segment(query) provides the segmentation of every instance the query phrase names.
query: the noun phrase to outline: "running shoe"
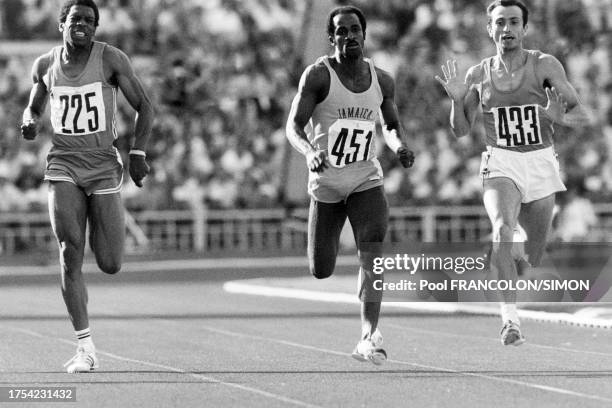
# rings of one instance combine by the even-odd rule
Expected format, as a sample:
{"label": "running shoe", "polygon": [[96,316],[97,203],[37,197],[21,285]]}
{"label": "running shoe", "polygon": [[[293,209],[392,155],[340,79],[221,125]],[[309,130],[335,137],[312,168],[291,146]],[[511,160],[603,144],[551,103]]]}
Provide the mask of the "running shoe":
{"label": "running shoe", "polygon": [[64,365],[68,373],[88,372],[93,370],[99,368],[99,363],[94,351],[87,351],[83,348],[79,346],[75,355],[67,362]]}
{"label": "running shoe", "polygon": [[508,345],[519,346],[525,342],[525,337],[521,333],[519,325],[511,321],[507,321],[503,327],[501,331],[501,341],[503,345]]}
{"label": "running shoe", "polygon": [[377,328],[376,331],[368,338],[360,340],[356,346],[352,354],[352,357],[359,361],[365,362],[370,361],[376,365],[382,365],[387,358],[387,354],[385,350],[380,347],[384,341],[382,335]]}

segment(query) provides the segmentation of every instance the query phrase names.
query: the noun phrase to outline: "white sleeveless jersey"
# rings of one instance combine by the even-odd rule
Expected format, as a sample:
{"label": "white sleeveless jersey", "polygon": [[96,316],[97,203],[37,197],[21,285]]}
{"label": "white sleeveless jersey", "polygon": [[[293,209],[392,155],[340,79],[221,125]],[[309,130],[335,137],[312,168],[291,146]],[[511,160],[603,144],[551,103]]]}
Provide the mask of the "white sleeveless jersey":
{"label": "white sleeveless jersey", "polygon": [[349,90],[342,84],[334,69],[329,65],[329,56],[322,56],[316,63],[324,62],[330,74],[330,87],[327,97],[315,107],[310,122],[310,126],[307,133],[310,143],[318,150],[327,150],[330,165],[336,168],[340,168],[363,161],[372,161],[379,166],[376,156],[376,124],[383,99],[382,91],[376,73],[373,62],[369,59],[365,59],[370,68],[371,78],[371,85],[365,92],[356,93]]}

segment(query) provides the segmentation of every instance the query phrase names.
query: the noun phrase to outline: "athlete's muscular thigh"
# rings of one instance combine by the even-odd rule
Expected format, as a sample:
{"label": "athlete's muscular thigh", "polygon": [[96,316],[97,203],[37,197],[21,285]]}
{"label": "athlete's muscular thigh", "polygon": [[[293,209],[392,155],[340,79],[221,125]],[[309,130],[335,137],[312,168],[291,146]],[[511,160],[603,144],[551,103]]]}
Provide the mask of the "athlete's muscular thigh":
{"label": "athlete's muscular thigh", "polygon": [[356,242],[359,249],[361,243],[378,243],[383,242],[387,231],[388,221],[388,205],[382,185],[367,190],[351,194],[348,198],[346,203],[348,216],[352,226]]}
{"label": "athlete's muscular thigh", "polygon": [[55,235],[62,250],[70,249],[69,254],[74,255],[83,254],[85,243],[85,235],[87,215],[87,198],[84,192],[74,184],[69,182],[58,182],[52,181],[49,185],[49,191],[48,202],[51,225]]}
{"label": "athlete's muscular thigh", "polygon": [[515,228],[520,210],[521,198],[520,192],[512,180],[505,177],[499,177],[485,180],[484,185],[483,202],[493,228],[493,241],[504,242],[512,242],[513,230]]}
{"label": "athlete's muscular thigh", "polygon": [[89,213],[90,229],[90,240],[91,246],[96,258],[98,265],[104,272],[112,274],[118,272],[121,266],[124,248],[125,236],[125,220],[124,209],[119,192],[112,194],[108,194],[92,195],[90,199]]}
{"label": "athlete's muscular thigh", "polygon": [[344,202],[334,203],[324,203],[311,199],[308,223],[308,254],[310,271],[316,278],[321,279],[329,277],[334,271],[339,245],[339,239],[342,228],[346,219],[346,211]]}

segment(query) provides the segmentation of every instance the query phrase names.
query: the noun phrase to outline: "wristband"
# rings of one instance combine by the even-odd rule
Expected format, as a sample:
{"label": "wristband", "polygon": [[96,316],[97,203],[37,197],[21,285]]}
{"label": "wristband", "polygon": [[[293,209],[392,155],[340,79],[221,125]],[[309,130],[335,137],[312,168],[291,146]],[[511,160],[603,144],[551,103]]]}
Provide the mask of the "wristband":
{"label": "wristband", "polygon": [[396,138],[392,138],[392,139],[387,141],[387,144],[393,153],[397,154],[397,151],[405,144]]}
{"label": "wristband", "polygon": [[144,158],[146,158],[146,153],[142,150],[136,149],[132,149],[129,151],[129,155],[134,155],[141,156]]}

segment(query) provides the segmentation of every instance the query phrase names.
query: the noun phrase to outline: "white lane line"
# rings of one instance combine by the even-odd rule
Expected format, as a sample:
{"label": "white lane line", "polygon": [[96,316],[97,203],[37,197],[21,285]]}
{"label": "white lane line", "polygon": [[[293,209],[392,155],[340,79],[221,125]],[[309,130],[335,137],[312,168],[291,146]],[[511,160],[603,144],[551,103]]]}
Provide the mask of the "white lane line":
{"label": "white lane line", "polygon": [[[315,405],[291,398],[265,391],[260,389],[224,381],[211,377],[191,372],[187,370],[167,365],[126,357],[96,349],[96,353],[120,361],[132,363],[165,370],[176,373],[185,374],[191,377],[199,380],[229,387],[256,394],[285,403],[297,406],[311,408],[322,408],[321,406]],[[49,339],[58,341],[69,345],[76,346],[76,343],[65,339],[46,335],[30,330],[0,324],[1,328],[6,329],[44,339]]]}
{"label": "white lane line", "polygon": [[[551,386],[494,376],[482,374],[467,372],[440,367],[415,363],[406,361],[389,359],[387,363],[393,363],[403,365],[408,365],[420,368],[478,378],[493,381],[507,383],[554,393],[566,395],[584,399],[606,402],[612,402],[612,399]],[[350,357],[351,353],[342,352],[275,338],[253,335],[215,328],[203,325],[197,326],[211,332],[236,337],[240,337],[280,344],[344,357]],[[169,323],[178,324],[174,321],[168,320]]]}
{"label": "white lane line", "polygon": [[[308,267],[308,259],[302,255],[292,257],[267,257],[196,259],[163,260],[147,261],[136,261],[124,262],[120,273],[166,271],[209,269],[266,269]],[[30,266],[0,266],[0,276],[19,275],[32,275],[59,274],[59,265],[54,264],[50,265]],[[337,266],[352,266],[359,267],[358,258],[354,256],[343,255],[338,257]],[[83,268],[84,273],[100,272],[95,263],[84,263]]]}
{"label": "white lane line", "polygon": [[[488,337],[484,336],[470,335],[446,332],[432,330],[420,328],[402,326],[402,325],[387,322],[383,325],[386,327],[394,328],[412,333],[416,331],[425,334],[432,334],[438,336],[466,338],[481,340],[494,341],[499,344],[499,338]],[[597,356],[608,357],[612,357],[612,353],[593,351],[574,349],[566,347],[545,345],[534,343],[528,341],[521,347],[530,347],[551,350]]]}
{"label": "white lane line", "polygon": [[[336,303],[342,303],[357,304],[361,302],[356,295],[343,292],[327,292],[311,290],[268,286],[260,284],[253,284],[242,281],[229,281],[224,283],[223,288],[226,291],[231,293],[246,294],[273,297],[279,297],[318,301]],[[458,311],[456,303],[431,303],[429,307],[424,303],[392,302],[384,302],[384,306],[390,306],[405,307],[401,305],[411,305],[407,308],[413,309],[428,310],[444,313],[454,312]],[[487,311],[487,308],[481,308],[483,312]],[[476,310],[481,310],[478,306]]]}
{"label": "white lane line", "polygon": [[[324,302],[345,303],[360,303],[356,295],[340,292],[327,292],[301,289],[267,286],[258,279],[258,283],[251,283],[251,280],[225,282],[223,288],[226,292],[273,297],[281,297]],[[383,307],[391,307],[409,310],[415,310],[439,313],[465,313],[496,316],[500,313],[497,304],[489,306],[485,304],[440,302],[383,302]],[[518,313],[521,318],[543,322],[562,323],[583,327],[608,329],[612,328],[612,320],[572,314],[568,313],[558,313],[519,309]]]}
{"label": "white lane line", "polygon": [[500,377],[468,372],[454,370],[415,363],[398,360],[394,360],[390,359],[389,362],[398,364],[416,366],[422,368],[437,370],[457,374],[489,380],[523,386],[549,392],[551,392],[571,396],[579,398],[599,401],[604,402],[612,402],[612,399],[590,394],[583,393],[566,389],[522,381],[505,378]]}

